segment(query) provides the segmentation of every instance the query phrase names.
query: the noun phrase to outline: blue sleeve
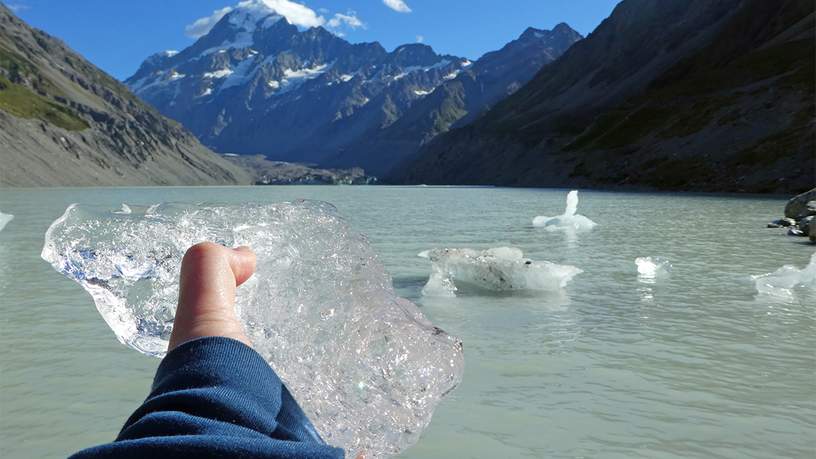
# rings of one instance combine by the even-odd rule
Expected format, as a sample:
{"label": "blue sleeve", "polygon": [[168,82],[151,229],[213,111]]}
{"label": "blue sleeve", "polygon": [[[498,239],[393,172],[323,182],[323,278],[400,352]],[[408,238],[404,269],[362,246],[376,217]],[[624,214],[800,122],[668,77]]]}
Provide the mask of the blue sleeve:
{"label": "blue sleeve", "polygon": [[262,357],[243,343],[231,339],[213,337],[199,339],[185,343],[168,353],[158,368],[150,395],[128,420],[114,442],[85,450],[73,455],[71,459],[134,458],[278,458],[296,459],[307,458],[343,458],[343,450],[326,445],[282,382]]}

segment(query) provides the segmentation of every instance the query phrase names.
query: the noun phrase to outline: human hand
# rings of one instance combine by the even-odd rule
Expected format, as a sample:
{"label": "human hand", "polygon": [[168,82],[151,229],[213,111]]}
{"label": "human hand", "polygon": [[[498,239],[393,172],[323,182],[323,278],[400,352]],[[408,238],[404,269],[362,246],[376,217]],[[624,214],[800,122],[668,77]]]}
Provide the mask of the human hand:
{"label": "human hand", "polygon": [[188,249],[182,261],[178,304],[168,348],[168,352],[187,341],[197,338],[215,336],[232,338],[251,346],[251,342],[247,338],[235,312],[235,289],[252,276],[256,266],[256,256],[249,247],[231,249],[207,241],[195,245]]}

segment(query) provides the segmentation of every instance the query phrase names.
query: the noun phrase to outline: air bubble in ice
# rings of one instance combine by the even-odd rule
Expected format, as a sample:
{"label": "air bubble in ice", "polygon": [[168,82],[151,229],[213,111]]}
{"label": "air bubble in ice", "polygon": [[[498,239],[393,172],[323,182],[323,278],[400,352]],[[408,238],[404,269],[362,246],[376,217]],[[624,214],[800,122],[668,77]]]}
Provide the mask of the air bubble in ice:
{"label": "air bubble in ice", "polygon": [[146,354],[161,356],[165,353],[175,314],[180,263],[187,248],[200,241],[212,241],[229,246],[250,245],[258,255],[257,273],[238,290],[237,310],[255,347],[281,376],[328,443],[345,448],[349,458],[363,452],[368,459],[396,454],[416,442],[442,397],[458,385],[463,373],[462,342],[433,326],[414,304],[395,295],[391,280],[364,237],[352,230],[330,204],[310,202],[259,205],[249,204],[226,206],[190,205],[128,206],[130,212],[99,212],[73,204],[48,230],[42,255],[55,269],[82,285],[92,296],[99,311],[121,342]]}
{"label": "air bubble in ice", "polygon": [[533,225],[537,227],[543,227],[549,230],[576,231],[588,231],[594,228],[597,224],[583,215],[577,214],[577,210],[579,199],[577,190],[573,190],[568,193],[565,212],[562,215],[550,217],[546,216],[538,216],[533,219]]}
{"label": "air bubble in ice", "polygon": [[432,264],[429,278],[422,292],[426,296],[456,296],[456,292],[465,290],[476,291],[560,291],[577,275],[583,271],[573,266],[560,265],[546,261],[534,261],[524,257],[523,253],[519,248],[501,247],[481,251],[465,248],[455,248],[435,249],[422,252],[419,256],[430,260]]}

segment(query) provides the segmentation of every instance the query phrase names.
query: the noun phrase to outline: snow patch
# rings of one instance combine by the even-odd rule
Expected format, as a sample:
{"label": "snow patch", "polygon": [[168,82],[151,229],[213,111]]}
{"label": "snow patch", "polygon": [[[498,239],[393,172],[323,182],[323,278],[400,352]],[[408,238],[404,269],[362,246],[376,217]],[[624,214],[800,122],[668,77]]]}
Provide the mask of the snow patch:
{"label": "snow patch", "polygon": [[204,78],[215,79],[220,79],[228,77],[233,74],[234,70],[228,68],[226,69],[222,69],[211,72],[207,72],[202,75]]}
{"label": "snow patch", "polygon": [[279,81],[280,89],[279,94],[280,94],[294,90],[308,81],[318,78],[326,72],[331,66],[330,64],[321,64],[308,68],[296,69],[284,69],[284,77]]}
{"label": "snow patch", "polygon": [[246,59],[239,64],[219,89],[222,90],[227,88],[241,85],[247,82],[254,74],[257,69],[256,67],[253,71],[253,65],[255,60],[253,57]]}

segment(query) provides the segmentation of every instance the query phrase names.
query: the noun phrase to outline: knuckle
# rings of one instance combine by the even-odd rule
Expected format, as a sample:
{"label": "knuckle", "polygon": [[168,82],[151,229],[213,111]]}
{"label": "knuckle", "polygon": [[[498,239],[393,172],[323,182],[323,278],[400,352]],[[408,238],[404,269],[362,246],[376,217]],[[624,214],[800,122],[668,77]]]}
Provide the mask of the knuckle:
{"label": "knuckle", "polygon": [[189,248],[185,254],[184,259],[197,259],[204,258],[215,255],[220,252],[221,247],[215,243],[209,242],[202,242],[196,244]]}

